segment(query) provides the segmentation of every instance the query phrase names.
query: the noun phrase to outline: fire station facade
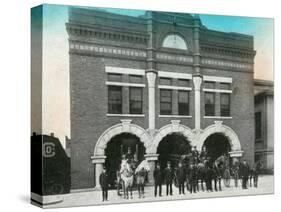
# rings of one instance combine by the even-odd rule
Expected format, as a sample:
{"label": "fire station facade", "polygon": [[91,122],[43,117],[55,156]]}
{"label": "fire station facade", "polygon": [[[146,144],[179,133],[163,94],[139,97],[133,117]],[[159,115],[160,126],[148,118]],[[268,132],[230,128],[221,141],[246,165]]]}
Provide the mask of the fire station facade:
{"label": "fire station facade", "polygon": [[[148,159],[153,171],[156,160],[165,165],[168,160],[174,161],[176,155],[187,154],[191,146],[196,146],[200,152],[204,145],[210,154],[215,157],[227,152],[233,161],[244,157],[251,165],[254,160],[254,142],[255,138],[254,119],[253,65],[255,53],[253,46],[253,37],[236,33],[227,33],[207,29],[203,24],[198,16],[192,16],[188,14],[157,12],[148,11],[144,15],[136,17],[115,14],[104,11],[76,8],[70,8],[69,13],[69,20],[66,26],[69,37],[71,116],[71,184],[72,190],[99,188],[98,178],[103,166],[107,167],[112,176],[116,174],[121,155],[127,153],[129,146],[136,160]],[[154,181],[150,172],[149,181]]]}

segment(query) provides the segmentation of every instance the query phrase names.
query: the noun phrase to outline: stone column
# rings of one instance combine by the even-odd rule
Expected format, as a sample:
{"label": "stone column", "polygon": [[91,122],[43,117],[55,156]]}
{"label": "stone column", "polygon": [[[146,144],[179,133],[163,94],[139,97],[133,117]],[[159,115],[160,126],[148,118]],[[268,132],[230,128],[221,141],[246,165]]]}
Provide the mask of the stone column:
{"label": "stone column", "polygon": [[148,82],[148,107],[149,125],[149,129],[150,131],[154,131],[155,127],[155,85],[156,73],[154,72],[147,72],[146,74]]}
{"label": "stone column", "polygon": [[147,154],[146,153],[145,158],[148,162],[150,167],[150,172],[148,174],[148,185],[154,185],[154,180],[153,173],[155,169],[155,164],[158,159],[159,154]]}
{"label": "stone column", "polygon": [[97,190],[101,189],[99,182],[99,177],[102,172],[103,166],[105,162],[106,156],[92,156],[91,158],[92,162],[95,166],[95,188],[93,189]]}
{"label": "stone column", "polygon": [[193,79],[195,95],[195,103],[194,107],[195,111],[195,128],[196,130],[200,130],[201,128],[201,102],[200,95],[202,79],[202,76],[198,74],[194,74],[196,75],[193,75]]}

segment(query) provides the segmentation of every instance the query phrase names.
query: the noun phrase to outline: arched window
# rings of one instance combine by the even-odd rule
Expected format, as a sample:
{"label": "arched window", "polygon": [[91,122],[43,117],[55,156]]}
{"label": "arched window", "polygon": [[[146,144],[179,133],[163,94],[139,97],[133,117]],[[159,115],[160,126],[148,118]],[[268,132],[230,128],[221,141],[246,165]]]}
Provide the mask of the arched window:
{"label": "arched window", "polygon": [[187,46],[186,43],[183,38],[176,34],[171,34],[167,36],[166,36],[163,42],[163,45],[162,46],[166,48],[171,48],[178,49],[187,50]]}

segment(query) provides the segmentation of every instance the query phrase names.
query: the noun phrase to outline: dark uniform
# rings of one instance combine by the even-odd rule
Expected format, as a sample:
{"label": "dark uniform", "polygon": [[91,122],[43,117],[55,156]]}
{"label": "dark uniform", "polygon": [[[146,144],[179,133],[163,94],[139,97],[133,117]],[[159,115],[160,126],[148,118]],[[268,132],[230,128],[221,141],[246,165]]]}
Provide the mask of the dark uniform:
{"label": "dark uniform", "polygon": [[258,187],[258,177],[263,166],[261,162],[259,160],[255,165],[253,171],[254,185],[254,187]]}
{"label": "dark uniform", "polygon": [[[219,191],[217,190],[221,191],[222,190],[221,187],[221,181],[222,177],[223,169],[221,165],[220,164],[217,168],[215,165],[214,170],[214,185],[215,191]],[[218,183],[218,188],[217,186]]]}
{"label": "dark uniform", "polygon": [[195,166],[194,166],[190,168],[189,173],[190,189],[190,193],[196,193],[196,189],[197,175],[197,170]]}
{"label": "dark uniform", "polygon": [[212,186],[212,181],[214,176],[214,172],[212,166],[207,166],[206,173],[206,190],[209,191],[213,191]]}
{"label": "dark uniform", "polygon": [[107,201],[108,199],[108,176],[106,172],[103,172],[100,174],[99,181],[102,191],[102,201]]}
{"label": "dark uniform", "polygon": [[160,168],[158,166],[158,168],[156,167],[153,173],[155,185],[154,183],[154,194],[156,198],[157,195],[157,191],[159,187],[159,196],[162,196],[162,172]]}
{"label": "dark uniform", "polygon": [[205,162],[207,159],[207,152],[204,150],[202,150],[199,157],[201,162]]}
{"label": "dark uniform", "polygon": [[239,173],[239,162],[236,162],[234,165],[232,170],[235,184],[235,187],[238,187]]}
{"label": "dark uniform", "polygon": [[184,168],[185,167],[178,167],[176,171],[176,177],[178,182],[179,190],[179,194],[183,194],[181,193],[185,194],[184,184],[186,177],[186,172]]}
{"label": "dark uniform", "polygon": [[167,167],[166,167],[164,171],[165,178],[166,188],[166,194],[168,197],[169,193],[171,195],[173,195],[172,185],[174,177],[174,174],[172,169]]}
{"label": "dark uniform", "polygon": [[198,163],[199,159],[199,153],[197,149],[193,149],[195,150],[192,150],[191,154],[192,152],[192,159],[193,161],[191,162],[196,163]]}
{"label": "dark uniform", "polygon": [[246,162],[244,165],[244,162],[241,166],[240,171],[242,179],[242,187],[243,189],[247,189],[247,184],[249,176],[249,166]]}

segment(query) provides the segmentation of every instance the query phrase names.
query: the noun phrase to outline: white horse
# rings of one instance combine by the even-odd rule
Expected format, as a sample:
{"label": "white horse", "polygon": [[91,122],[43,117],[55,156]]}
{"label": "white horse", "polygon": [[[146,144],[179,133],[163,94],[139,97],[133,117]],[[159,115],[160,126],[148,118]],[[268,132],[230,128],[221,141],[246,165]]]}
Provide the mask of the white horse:
{"label": "white horse", "polygon": [[129,199],[129,189],[130,191],[130,195],[131,199],[133,198],[132,194],[132,190],[134,178],[134,173],[133,169],[132,169],[130,164],[125,160],[121,163],[120,175],[123,182],[123,184],[124,198]]}

